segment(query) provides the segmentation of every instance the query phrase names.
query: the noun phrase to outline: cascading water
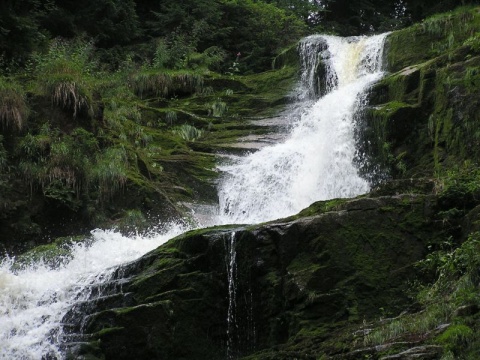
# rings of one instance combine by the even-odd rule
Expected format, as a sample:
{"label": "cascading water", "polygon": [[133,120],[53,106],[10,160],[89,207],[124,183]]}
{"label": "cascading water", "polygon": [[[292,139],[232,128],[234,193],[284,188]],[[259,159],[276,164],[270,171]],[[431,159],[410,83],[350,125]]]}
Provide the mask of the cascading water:
{"label": "cascading water", "polygon": [[353,163],[355,152],[354,129],[354,115],[361,104],[362,96],[370,85],[381,77],[383,44],[386,34],[370,37],[341,38],[332,36],[312,36],[305,39],[300,48],[305,68],[303,72],[300,99],[309,99],[312,94],[312,88],[319,84],[314,75],[318,64],[318,51],[323,46],[314,46],[320,42],[326,43],[320,54],[325,64],[323,90],[326,94],[306,109],[298,122],[294,126],[288,139],[282,143],[268,147],[239,160],[233,164],[220,167],[227,174],[219,189],[220,209],[220,223],[254,223],[276,219],[296,213],[315,201],[336,198],[353,197],[369,190],[368,183],[360,177]]}
{"label": "cascading water", "polygon": [[0,266],[0,359],[13,360],[39,360],[47,356],[52,359],[63,359],[59,347],[62,342],[62,319],[66,312],[76,303],[89,298],[89,293],[85,289],[106,281],[117,266],[137,258],[187,229],[183,225],[172,225],[169,230],[162,235],[147,237],[126,237],[112,231],[93,231],[93,245],[80,244],[72,247],[71,261],[54,269],[45,264],[38,264],[13,273],[11,269],[12,260],[6,259]]}
{"label": "cascading water", "polygon": [[[292,128],[291,134],[285,142],[263,149],[221,169],[226,175],[219,189],[221,215],[215,222],[220,223],[260,222],[293,214],[317,200],[352,196],[368,191],[368,184],[359,177],[352,161],[355,152],[353,134],[354,129],[353,116],[361,101],[361,96],[372,82],[380,78],[384,35],[367,38],[361,37],[345,39],[329,36],[314,36],[305,39],[301,45],[304,69],[298,97],[307,106],[301,117]],[[70,261],[54,269],[42,263],[22,270],[11,271],[12,260],[6,259],[0,265],[0,359],[19,360],[50,358],[62,359],[62,319],[70,308],[90,296],[88,289],[109,279],[114,267],[133,260],[153,249],[172,237],[186,230],[185,226],[177,225],[163,235],[128,238],[114,232],[93,231],[93,244],[73,246]],[[229,243],[227,264],[229,299],[227,319],[229,336],[235,332],[236,321],[235,284],[237,265],[235,236],[233,233]],[[323,64],[324,68],[323,84],[315,77],[316,69]],[[320,100],[313,100],[315,94],[325,94]],[[228,348],[226,357],[232,357],[232,350]]]}

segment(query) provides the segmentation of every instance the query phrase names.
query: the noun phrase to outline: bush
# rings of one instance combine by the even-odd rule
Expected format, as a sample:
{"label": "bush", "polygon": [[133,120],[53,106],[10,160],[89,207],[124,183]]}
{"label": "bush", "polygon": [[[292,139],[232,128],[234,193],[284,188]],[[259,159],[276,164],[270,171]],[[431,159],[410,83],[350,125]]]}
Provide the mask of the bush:
{"label": "bush", "polygon": [[199,138],[203,135],[203,131],[198,129],[191,125],[185,124],[173,130],[175,131],[173,132],[178,135],[183,139],[187,141],[194,141]]}
{"label": "bush", "polygon": [[53,104],[71,112],[74,118],[82,112],[91,115],[93,111],[92,106],[92,95],[94,84],[95,63],[91,58],[93,51],[93,46],[91,42],[87,42],[81,39],[75,41],[69,42],[59,39],[57,39],[52,42],[47,54],[35,56],[35,73],[34,86],[43,94],[49,97]]}
{"label": "bush", "polygon": [[23,88],[17,83],[9,79],[0,77],[0,122],[5,130],[21,131],[26,126],[29,110],[25,98],[25,94]]}

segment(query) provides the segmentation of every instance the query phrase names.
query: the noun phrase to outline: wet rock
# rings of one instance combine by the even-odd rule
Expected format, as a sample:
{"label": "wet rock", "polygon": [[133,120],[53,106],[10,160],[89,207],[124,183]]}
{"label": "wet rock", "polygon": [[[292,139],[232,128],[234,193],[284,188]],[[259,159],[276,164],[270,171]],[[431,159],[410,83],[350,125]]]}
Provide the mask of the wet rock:
{"label": "wet rock", "polygon": [[[227,351],[232,357],[253,356],[259,351],[262,359],[275,358],[273,354],[283,353],[288,360],[291,353],[302,359],[317,358],[322,352],[335,353],[327,344],[334,339],[332,330],[351,322],[361,321],[360,316],[375,316],[379,308],[389,309],[392,313],[400,313],[409,301],[404,292],[405,282],[415,274],[412,264],[424,255],[427,243],[442,235],[442,231],[430,218],[431,208],[436,203],[432,197],[418,194],[374,197],[344,200],[329,209],[328,202],[313,204],[308,216],[277,221],[253,227],[226,227],[192,231],[172,240],[141,258],[118,269],[114,274],[111,285],[102,286],[107,295],[95,290],[95,299],[77,308],[86,310],[84,316],[72,316],[68,319],[71,338],[97,344],[106,359],[225,359]],[[115,294],[115,289],[127,294],[125,298]],[[75,356],[78,346],[68,350]]]}

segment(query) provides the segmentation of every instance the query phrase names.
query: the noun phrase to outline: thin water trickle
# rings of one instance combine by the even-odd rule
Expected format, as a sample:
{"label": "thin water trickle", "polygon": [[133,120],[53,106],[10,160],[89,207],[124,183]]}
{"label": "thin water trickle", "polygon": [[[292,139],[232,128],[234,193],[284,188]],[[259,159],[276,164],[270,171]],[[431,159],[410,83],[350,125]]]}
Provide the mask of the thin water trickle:
{"label": "thin water trickle", "polygon": [[237,291],[236,282],[237,272],[236,249],[235,232],[232,232],[227,243],[226,255],[227,255],[226,261],[228,280],[228,300],[227,323],[227,359],[229,360],[234,358],[234,351],[233,347],[236,330],[236,289]]}
{"label": "thin water trickle", "polygon": [[[300,45],[303,73],[296,97],[305,108],[298,117],[298,104],[294,108],[292,131],[284,142],[266,148],[219,168],[225,175],[219,189],[221,215],[215,218],[212,224],[261,222],[293,214],[317,200],[353,196],[368,191],[368,185],[358,174],[352,163],[355,150],[353,136],[354,126],[353,115],[361,104],[361,96],[370,84],[381,77],[381,63],[384,35],[367,38],[363,37],[345,39],[329,36],[314,36],[304,39]],[[0,263],[0,359],[17,360],[41,359],[45,357],[62,359],[62,319],[71,307],[89,297],[88,289],[109,279],[115,267],[137,258],[187,229],[183,224],[173,224],[169,230],[154,236],[126,237],[111,231],[93,231],[93,243],[72,245],[72,259],[54,269],[42,263],[23,269],[12,271],[12,259],[6,259]],[[236,287],[237,265],[235,236],[233,232],[228,242],[227,256],[228,291],[229,295],[227,321],[229,340],[227,358],[234,357],[233,343],[236,330]],[[314,77],[319,66],[324,66],[324,82]],[[327,94],[316,101],[319,94]],[[255,327],[253,323],[252,330],[255,338]]]}

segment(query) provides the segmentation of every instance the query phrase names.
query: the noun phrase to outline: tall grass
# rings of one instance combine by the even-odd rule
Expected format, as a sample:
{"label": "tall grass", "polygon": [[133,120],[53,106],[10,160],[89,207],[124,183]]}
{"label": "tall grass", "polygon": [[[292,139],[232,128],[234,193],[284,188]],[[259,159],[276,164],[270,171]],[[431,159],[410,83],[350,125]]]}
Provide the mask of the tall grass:
{"label": "tall grass", "polygon": [[51,93],[52,101],[57,105],[67,109],[73,110],[73,117],[76,117],[80,111],[85,110],[91,113],[88,96],[84,93],[82,88],[76,81],[72,80],[67,80],[63,79],[55,83],[49,83],[49,92]]}
{"label": "tall grass", "polygon": [[140,147],[145,147],[150,143],[152,139],[151,135],[147,133],[144,127],[138,124],[135,124],[129,128],[128,133],[128,134],[132,140],[135,146]]}
{"label": "tall grass", "polygon": [[208,109],[209,116],[217,117],[221,117],[225,115],[227,113],[228,109],[227,104],[224,102],[219,98],[218,98],[212,103],[207,105]]}
{"label": "tall grass", "polygon": [[[380,327],[366,335],[365,340],[366,345],[376,345],[408,339],[423,340],[434,335],[440,325],[448,324],[445,331],[434,340],[445,347],[446,353],[458,355],[459,351],[466,353],[470,346],[479,346],[480,338],[475,331],[471,329],[472,319],[455,315],[456,310],[465,306],[480,306],[480,295],[478,287],[480,279],[480,232],[473,232],[466,241],[456,248],[447,242],[440,249],[429,254],[426,259],[418,263],[419,268],[429,272],[436,271],[437,279],[432,284],[423,286],[419,292],[417,299],[424,309],[421,313],[407,315],[383,322]],[[449,359],[450,354],[444,358]]]}
{"label": "tall grass", "polygon": [[53,41],[47,53],[35,56],[35,75],[34,84],[41,93],[51,98],[52,103],[55,105],[72,112],[74,118],[81,112],[91,115],[93,111],[92,106],[92,94],[95,80],[93,76],[95,68],[95,63],[92,58],[93,48],[91,43],[80,40],[68,42],[58,39]]}
{"label": "tall grass", "polygon": [[131,81],[136,93],[141,97],[149,96],[153,95],[165,98],[172,96],[178,93],[187,94],[192,94],[196,92],[200,92],[204,82],[204,79],[202,75],[189,71],[177,71],[175,72],[162,70],[162,71],[151,69],[144,69],[133,75]]}
{"label": "tall grass", "polygon": [[194,126],[188,124],[184,124],[173,130],[175,134],[179,135],[181,138],[187,141],[194,141],[199,138],[203,135],[203,131],[199,129],[198,129]]}
{"label": "tall grass", "polygon": [[166,122],[170,124],[172,126],[175,121],[176,123],[177,117],[177,115],[175,111],[167,111],[166,114],[165,118]]}
{"label": "tall grass", "polygon": [[[63,202],[71,207],[73,206],[74,198],[78,200],[81,194],[87,191],[102,200],[109,198],[125,185],[127,178],[128,159],[125,149],[121,147],[109,147],[99,152],[99,146],[95,137],[84,129],[78,128],[69,135],[62,134],[57,130],[44,131],[38,135],[27,134],[19,146],[18,155],[22,158],[19,169],[32,188],[38,185],[45,195]],[[74,197],[69,196],[74,193]]]}
{"label": "tall grass", "polygon": [[17,83],[10,79],[0,77],[0,122],[3,129],[8,129],[16,131],[20,131],[25,127],[29,113],[29,109],[25,99],[25,93],[22,87]]}
{"label": "tall grass", "polygon": [[105,124],[110,129],[117,132],[121,132],[125,130],[126,123],[129,121],[133,121],[137,123],[141,122],[141,114],[138,108],[134,104],[125,102],[120,99],[111,99],[105,102],[105,106],[103,114]]}
{"label": "tall grass", "polygon": [[433,51],[439,54],[456,48],[456,46],[462,45],[466,40],[472,37],[476,31],[474,17],[477,16],[477,12],[474,7],[465,6],[459,8],[452,13],[434,15],[424,20],[421,26],[422,31],[439,40],[431,44]]}
{"label": "tall grass", "polygon": [[111,197],[119,190],[123,188],[127,180],[127,176],[128,160],[126,152],[123,147],[111,147],[98,154],[97,154],[95,163],[88,173],[89,180],[93,185],[97,187],[101,199],[105,200]]}

